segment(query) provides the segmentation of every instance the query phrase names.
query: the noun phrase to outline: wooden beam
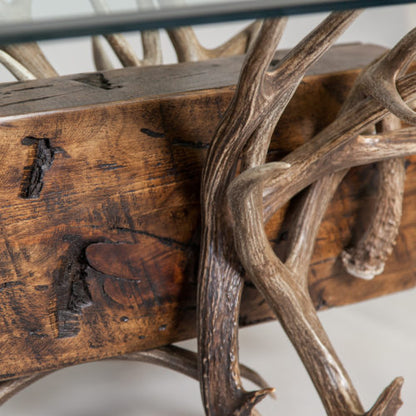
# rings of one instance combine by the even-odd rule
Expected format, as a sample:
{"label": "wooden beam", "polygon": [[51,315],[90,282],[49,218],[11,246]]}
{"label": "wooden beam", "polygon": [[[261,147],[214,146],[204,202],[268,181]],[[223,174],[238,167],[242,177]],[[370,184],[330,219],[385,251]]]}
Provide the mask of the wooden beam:
{"label": "wooden beam", "polygon": [[[199,183],[202,164],[215,129],[232,96],[242,57],[197,63],[145,68],[134,68],[4,85],[0,87],[0,228],[0,345],[1,351],[0,380],[151,348],[195,336],[196,283],[199,243]],[[373,197],[377,171],[370,166],[353,170],[336,194],[320,230],[309,278],[310,290],[317,308],[348,304],[415,286],[416,244],[416,185],[415,158],[409,158],[403,223],[396,247],[383,275],[372,281],[364,281],[350,277],[342,269],[339,254],[360,232],[360,224],[366,219],[361,211]],[[376,46],[348,45],[333,48],[303,81],[279,124],[269,154],[270,160],[277,160],[308,139],[333,119],[360,69],[384,51]],[[242,305],[241,324],[246,325],[274,318],[273,313],[248,281]],[[268,226],[269,235],[278,250],[283,250],[287,237],[286,226],[294,202],[276,215]]]}

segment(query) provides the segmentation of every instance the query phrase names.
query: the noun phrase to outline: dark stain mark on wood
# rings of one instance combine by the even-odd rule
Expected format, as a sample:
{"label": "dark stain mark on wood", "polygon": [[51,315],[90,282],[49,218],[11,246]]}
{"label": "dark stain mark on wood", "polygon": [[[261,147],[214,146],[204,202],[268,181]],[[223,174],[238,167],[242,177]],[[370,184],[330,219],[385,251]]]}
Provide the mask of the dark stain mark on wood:
{"label": "dark stain mark on wood", "polygon": [[[204,149],[209,148],[209,143],[205,143],[201,142],[185,140],[181,138],[177,137],[176,137],[172,139],[172,145],[173,145],[192,148],[197,149]],[[142,128],[140,131],[149,137],[154,138],[166,139],[166,135],[165,134],[161,132],[157,132],[146,128]]]}
{"label": "dark stain mark on wood", "polygon": [[58,338],[63,338],[76,336],[80,330],[79,319],[83,309],[93,304],[87,281],[87,271],[88,265],[85,254],[85,249],[93,241],[85,241],[79,236],[71,236],[64,236],[64,240],[72,242],[65,256],[61,257],[61,266],[54,274],[54,286],[57,302],[57,314]]}
{"label": "dark stain mark on wood", "polygon": [[197,149],[206,149],[210,147],[209,143],[205,143],[192,141],[188,141],[178,138],[174,138],[171,144],[179,146],[192,148]]}
{"label": "dark stain mark on wood", "polygon": [[110,82],[102,73],[95,73],[93,74],[87,74],[79,76],[77,76],[74,80],[81,83],[94,87],[106,90],[109,90],[121,88],[123,87],[120,85],[115,85]]}
{"label": "dark stain mark on wood", "polygon": [[24,172],[20,195],[22,198],[29,199],[39,198],[41,192],[44,184],[44,178],[46,173],[51,167],[54,160],[55,154],[61,151],[62,153],[62,149],[52,147],[49,139],[45,138],[39,139],[31,137],[26,137],[22,140],[22,144],[26,146],[35,146],[35,153],[32,165],[24,167]]}
{"label": "dark stain mark on wood", "polygon": [[29,335],[34,337],[42,339],[42,338],[46,338],[49,336],[46,334],[39,331],[41,330],[37,329],[35,330],[33,330],[29,331]]}
{"label": "dark stain mark on wood", "polygon": [[152,130],[146,128],[142,128],[140,131],[150,137],[155,138],[166,138],[165,134],[164,133],[156,132]]}
{"label": "dark stain mark on wood", "polygon": [[102,163],[98,165],[98,169],[99,168],[103,170],[115,170],[120,169],[126,167],[122,165],[118,165],[117,163]]}
{"label": "dark stain mark on wood", "polygon": [[38,285],[33,288],[37,291],[44,292],[42,291],[47,291],[49,288],[49,286],[47,285]]}
{"label": "dark stain mark on wood", "polygon": [[14,288],[14,287],[23,285],[23,282],[17,281],[10,281],[12,282],[7,282],[0,284],[0,292],[2,292],[10,288]]}
{"label": "dark stain mark on wood", "polygon": [[411,164],[411,161],[407,159],[405,161],[405,170],[407,170]]}

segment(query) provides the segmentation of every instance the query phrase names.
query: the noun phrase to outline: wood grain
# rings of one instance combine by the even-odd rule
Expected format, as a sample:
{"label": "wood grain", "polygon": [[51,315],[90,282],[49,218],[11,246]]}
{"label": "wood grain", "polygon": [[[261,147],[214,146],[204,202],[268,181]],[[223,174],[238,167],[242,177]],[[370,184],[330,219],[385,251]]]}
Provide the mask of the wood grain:
{"label": "wood grain", "polygon": [[[232,96],[241,58],[228,58],[209,62],[150,68],[131,68],[94,74],[10,84],[0,87],[1,140],[0,189],[0,311],[1,349],[0,380],[155,347],[195,336],[196,274],[199,237],[199,181],[202,165],[214,131]],[[360,233],[359,213],[374,196],[373,185],[378,172],[371,167],[353,169],[336,194],[320,229],[309,277],[309,287],[315,304],[319,309],[359,301],[415,286],[416,213],[413,209],[416,203],[416,158],[408,160],[403,219],[397,244],[383,274],[369,282],[350,277],[342,269],[339,253]],[[308,139],[333,119],[361,67],[380,53],[380,48],[355,45],[338,48],[326,57],[325,63],[303,81],[277,128],[269,154],[269,160],[277,160]],[[243,297],[241,323],[247,325],[273,318],[273,313],[248,281]],[[282,249],[288,237],[283,209],[269,224],[268,233],[276,248]],[[38,163],[49,165],[35,179],[37,194],[26,197],[22,193],[34,167]],[[53,160],[41,156],[52,152]]]}

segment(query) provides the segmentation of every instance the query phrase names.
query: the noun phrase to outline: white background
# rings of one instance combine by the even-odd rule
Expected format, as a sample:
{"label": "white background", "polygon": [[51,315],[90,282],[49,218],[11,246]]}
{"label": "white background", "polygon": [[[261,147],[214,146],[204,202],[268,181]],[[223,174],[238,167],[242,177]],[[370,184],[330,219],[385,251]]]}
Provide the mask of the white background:
{"label": "white background", "polygon": [[[27,389],[0,409],[0,416],[186,416],[202,415],[198,383],[170,371],[146,364],[117,362],[103,362],[83,365],[62,370],[44,379]],[[366,408],[370,407],[384,388],[397,376],[404,376],[406,380],[403,392],[405,404],[399,414],[403,416],[414,416],[416,412],[416,322],[416,294],[412,291],[401,294],[320,313],[321,318],[336,349],[350,374]],[[278,323],[269,323],[241,330],[241,361],[259,371],[277,390],[278,401],[267,399],[258,407],[263,415],[310,416],[324,414],[323,408],[306,373]],[[342,38],[342,42],[361,41],[391,46],[416,24],[416,5],[379,8],[367,11],[357,20]],[[73,39],[63,41],[43,42],[42,47],[53,64],[61,74],[93,71],[89,39]],[[290,47],[322,20],[323,14],[291,18],[281,47]],[[210,47],[221,43],[240,28],[242,24],[200,26],[196,30],[204,45]],[[50,0],[48,10],[52,15],[55,8],[79,7],[80,1],[65,2]],[[173,62],[175,56],[164,33],[163,41],[167,62]],[[129,38],[139,51],[139,38],[137,34],[128,34]],[[0,72],[1,82],[13,79],[4,72]],[[195,340],[184,344],[190,348],[195,348]],[[33,11],[40,14],[46,11],[39,8]]]}

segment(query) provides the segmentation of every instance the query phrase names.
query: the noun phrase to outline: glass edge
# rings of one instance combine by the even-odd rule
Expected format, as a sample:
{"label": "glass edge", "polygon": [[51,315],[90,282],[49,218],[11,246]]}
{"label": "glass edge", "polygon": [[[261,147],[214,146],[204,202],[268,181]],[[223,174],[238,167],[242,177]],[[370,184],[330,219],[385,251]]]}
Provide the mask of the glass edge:
{"label": "glass edge", "polygon": [[110,33],[149,30],[182,26],[218,23],[240,20],[246,20],[332,11],[387,6],[411,3],[415,0],[349,0],[345,2],[330,0],[323,2],[318,0],[307,4],[289,2],[285,5],[276,6],[275,1],[271,0],[256,3],[247,2],[222,3],[214,5],[189,6],[183,9],[175,8],[133,13],[126,13],[107,15],[100,15],[88,17],[79,17],[31,22],[7,24],[0,25],[0,44],[7,44],[66,38],[87,36]]}

